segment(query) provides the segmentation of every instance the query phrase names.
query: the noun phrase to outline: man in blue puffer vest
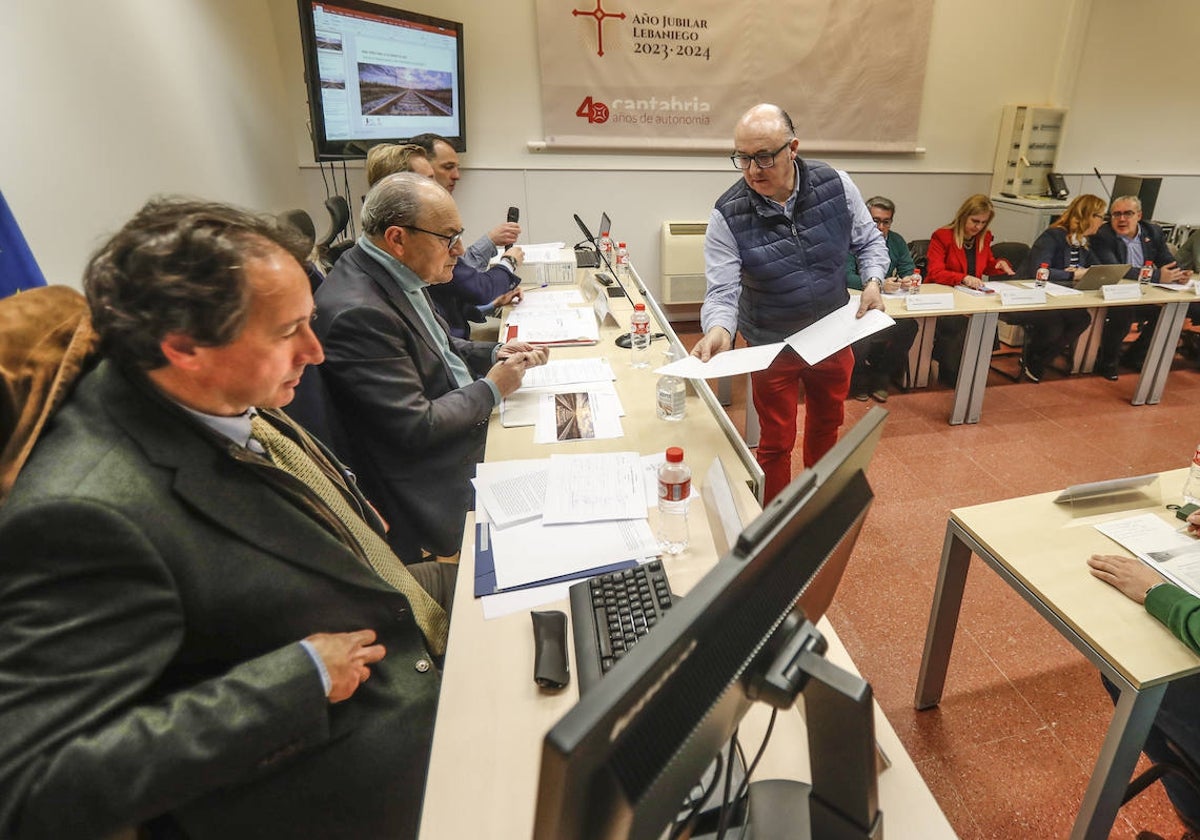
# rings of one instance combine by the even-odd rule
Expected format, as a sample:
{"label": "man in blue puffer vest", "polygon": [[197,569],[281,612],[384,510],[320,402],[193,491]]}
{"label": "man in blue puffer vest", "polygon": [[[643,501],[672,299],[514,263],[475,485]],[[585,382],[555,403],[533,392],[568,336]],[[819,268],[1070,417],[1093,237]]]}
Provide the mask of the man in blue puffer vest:
{"label": "man in blue puffer vest", "polygon": [[[889,262],[887,248],[856,186],[845,173],[796,155],[799,144],[790,116],[776,105],[761,104],[744,113],[735,129],[733,163],[745,176],[717,200],[708,224],[705,248],[707,290],[700,317],[704,334],[691,353],[704,360],[731,347],[738,329],[749,346],[778,342],[847,304],[846,254],[856,255],[864,285],[858,317],[872,308],[883,310],[881,284]],[[769,501],[790,482],[800,384],[804,383],[806,411],[803,450],[804,466],[811,466],[836,443],[854,362],[850,346],[811,366],[787,346],[766,369],[752,374],[754,404],[760,418],[761,436],[756,456],[765,473],[765,501]]]}

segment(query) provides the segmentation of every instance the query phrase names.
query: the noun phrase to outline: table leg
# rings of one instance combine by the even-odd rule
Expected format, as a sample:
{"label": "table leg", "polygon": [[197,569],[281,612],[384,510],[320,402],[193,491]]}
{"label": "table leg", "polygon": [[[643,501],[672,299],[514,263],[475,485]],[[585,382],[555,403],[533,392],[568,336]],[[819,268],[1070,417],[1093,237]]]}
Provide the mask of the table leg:
{"label": "table leg", "polygon": [[1161,703],[1167,684],[1162,684],[1139,691],[1118,675],[1107,674],[1122,689],[1114,713],[1071,834],[1072,840],[1103,840],[1108,837],[1150,727]]}
{"label": "table leg", "polygon": [[909,352],[908,379],[905,384],[907,388],[922,388],[927,387],[930,373],[932,352],[935,333],[936,317],[918,318],[918,332]]}
{"label": "table leg", "polygon": [[1175,349],[1187,314],[1188,302],[1179,301],[1162,305],[1132,401],[1132,405],[1156,404],[1160,401],[1175,353]]}
{"label": "table leg", "polygon": [[939,573],[934,595],[914,702],[917,709],[922,710],[936,706],[940,700],[943,690],[972,552],[969,546],[959,537],[956,525],[951,521],[947,527]]}
{"label": "table leg", "polygon": [[1091,321],[1088,327],[1076,343],[1071,373],[1092,373],[1094,370],[1105,319],[1106,308],[1088,308]]}
{"label": "table leg", "polygon": [[978,423],[981,412],[984,392],[998,317],[997,311],[972,314],[968,323],[955,391],[955,398],[949,423],[954,425]]}

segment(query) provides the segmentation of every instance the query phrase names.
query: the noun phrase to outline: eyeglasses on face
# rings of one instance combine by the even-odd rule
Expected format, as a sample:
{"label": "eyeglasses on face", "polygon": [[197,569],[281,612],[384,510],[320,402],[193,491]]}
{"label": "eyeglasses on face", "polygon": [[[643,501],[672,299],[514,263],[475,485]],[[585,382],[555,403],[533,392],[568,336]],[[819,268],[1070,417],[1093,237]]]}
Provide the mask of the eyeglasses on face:
{"label": "eyeglasses on face", "polygon": [[450,235],[440,233],[412,225],[402,225],[402,227],[436,237],[440,239],[446,240],[448,250],[453,250],[456,245],[461,241],[464,230],[460,230]]}
{"label": "eyeglasses on face", "polygon": [[735,167],[740,170],[748,170],[752,161],[761,169],[771,168],[775,165],[777,156],[790,145],[790,139],[773,152],[761,152],[751,155],[740,153],[731,154],[730,159]]}
{"label": "eyeglasses on face", "polygon": [[1114,218],[1121,218],[1132,217],[1136,215],[1138,211],[1132,210],[1123,210],[1121,211],[1112,211],[1110,215]]}
{"label": "eyeglasses on face", "polygon": [[877,218],[873,217],[872,219],[875,224],[880,227],[890,227],[892,224],[892,218]]}

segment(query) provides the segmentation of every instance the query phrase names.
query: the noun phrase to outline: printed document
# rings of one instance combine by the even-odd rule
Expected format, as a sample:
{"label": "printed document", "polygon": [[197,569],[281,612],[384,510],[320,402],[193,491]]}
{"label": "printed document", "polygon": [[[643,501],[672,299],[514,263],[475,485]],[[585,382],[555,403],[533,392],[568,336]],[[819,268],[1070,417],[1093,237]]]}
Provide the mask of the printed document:
{"label": "printed document", "polygon": [[1188,534],[1184,525],[1177,527],[1151,512],[1140,515],[1106,522],[1093,526],[1099,531],[1114,540],[1168,579],[1195,595],[1200,596],[1200,540]]}
{"label": "printed document", "polygon": [[656,374],[668,374],[686,378],[716,378],[754,372],[768,367],[785,345],[784,341],[770,344],[732,349],[712,356],[707,363],[691,356],[674,361],[655,370]]}
{"label": "printed document", "polygon": [[[647,518],[640,455],[635,452],[571,454],[551,454],[544,515],[544,523],[549,524]],[[611,558],[611,562],[628,558]]]}
{"label": "printed document", "polygon": [[838,351],[863,338],[894,324],[895,320],[880,310],[869,310],[861,319],[856,317],[860,302],[858,297],[853,297],[846,305],[787,338],[786,342],[810,365],[814,365]]}

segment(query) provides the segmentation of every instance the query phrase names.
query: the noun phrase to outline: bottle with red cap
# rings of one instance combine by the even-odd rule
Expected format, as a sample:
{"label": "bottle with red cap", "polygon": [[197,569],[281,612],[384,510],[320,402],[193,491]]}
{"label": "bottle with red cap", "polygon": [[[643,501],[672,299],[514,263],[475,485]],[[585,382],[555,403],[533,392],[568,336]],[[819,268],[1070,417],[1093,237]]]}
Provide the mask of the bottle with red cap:
{"label": "bottle with red cap", "polygon": [[689,540],[687,516],[691,486],[691,470],[684,462],[684,453],[681,447],[668,447],[665,452],[666,460],[658,469],[658,503],[659,523],[657,537],[662,554],[673,555],[678,554],[686,548]]}

